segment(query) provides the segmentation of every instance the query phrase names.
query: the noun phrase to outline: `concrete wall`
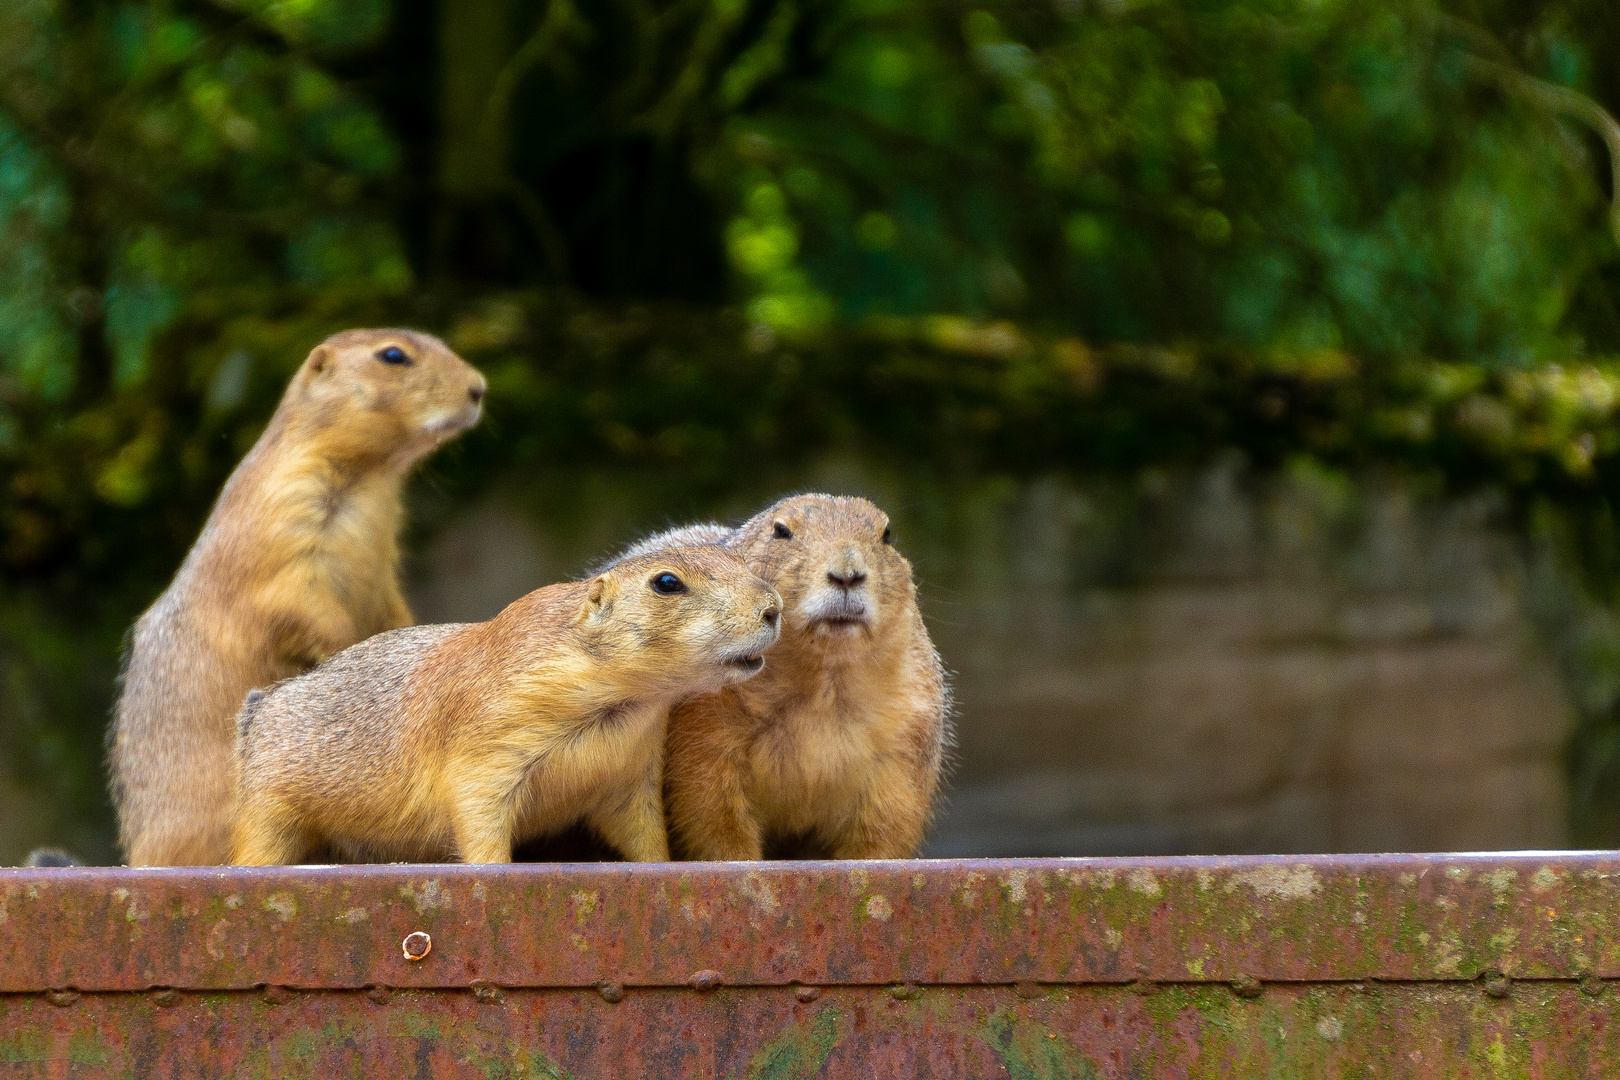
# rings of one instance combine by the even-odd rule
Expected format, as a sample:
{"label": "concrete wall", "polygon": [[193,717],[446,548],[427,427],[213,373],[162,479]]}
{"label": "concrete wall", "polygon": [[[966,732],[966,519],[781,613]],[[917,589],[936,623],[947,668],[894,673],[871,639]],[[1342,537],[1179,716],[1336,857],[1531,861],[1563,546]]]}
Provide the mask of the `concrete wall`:
{"label": "concrete wall", "polygon": [[[838,462],[707,509],[723,519],[748,514],[777,490],[807,488],[869,494],[893,514],[899,544],[917,566],[926,617],[945,660],[956,674],[958,748],[952,784],[927,852],[938,856],[1408,850],[1555,847],[1567,841],[1567,800],[1561,755],[1574,715],[1557,669],[1530,632],[1516,546],[1492,524],[1488,503],[1428,503],[1392,486],[1344,484],[1309,474],[1257,484],[1232,462],[1195,476],[1153,478],[1129,489],[1046,480],[1021,484],[987,481],[966,490]],[[599,477],[564,499],[515,485],[450,524],[418,561],[413,600],[423,621],[485,618],[529,588],[576,574],[628,538],[694,512],[654,516],[643,489]]]}

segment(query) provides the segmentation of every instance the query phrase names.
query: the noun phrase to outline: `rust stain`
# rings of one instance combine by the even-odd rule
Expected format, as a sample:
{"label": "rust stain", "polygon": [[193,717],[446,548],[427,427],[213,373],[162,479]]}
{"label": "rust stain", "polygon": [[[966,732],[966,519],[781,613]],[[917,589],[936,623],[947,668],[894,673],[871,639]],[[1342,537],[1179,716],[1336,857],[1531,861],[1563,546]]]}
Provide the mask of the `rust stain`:
{"label": "rust stain", "polygon": [[342,1075],[767,1078],[858,1074],[1045,1077],[1302,1075],[1347,1078],[1394,1066],[1406,1076],[1601,1076],[1620,1053],[1609,980],[1620,979],[1620,854],[1380,856],[735,864],[0,870],[0,1070],[9,1075],[284,1077]]}
{"label": "rust stain", "polygon": [[510,990],[484,998],[465,991],[403,991],[379,1001],[358,992],[308,992],[268,1009],[253,994],[185,995],[165,1009],[127,1001],[130,995],[85,995],[71,1008],[55,1008],[40,995],[0,996],[0,1056],[8,1075],[290,1078],[371,1075],[483,1079],[531,1077],[620,1080],[699,1076],[744,1080],[855,1076],[1013,1077],[1028,1080],[1117,1077],[1402,1076],[1422,1080],[1471,1076],[1606,1077],[1620,1054],[1620,1033],[1607,1010],[1570,985],[1544,985],[1511,999],[1489,999],[1467,983],[1424,987],[1284,986],[1251,1000],[1210,985],[1166,987],[1147,997],[1104,986],[1073,987],[1023,999],[1010,987],[939,987],[909,1001],[840,986],[807,1003],[786,987],[727,989],[704,995],[678,990],[635,992],[613,1005],[593,990]]}

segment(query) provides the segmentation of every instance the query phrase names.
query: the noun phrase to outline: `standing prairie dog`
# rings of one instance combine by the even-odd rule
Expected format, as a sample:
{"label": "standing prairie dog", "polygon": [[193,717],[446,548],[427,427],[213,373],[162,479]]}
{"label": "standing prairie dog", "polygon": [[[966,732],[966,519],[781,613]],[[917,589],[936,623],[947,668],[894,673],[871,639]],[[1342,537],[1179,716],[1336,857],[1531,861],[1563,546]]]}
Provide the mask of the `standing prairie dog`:
{"label": "standing prairie dog", "polygon": [[413,464],[479,420],[487,381],[435,337],[404,330],[350,330],[318,344],[295,374],[267,428],[227,481],[200,535],[172,583],[132,629],[121,690],[108,740],[113,795],[125,857],[131,865],[217,864],[229,858],[236,713],[248,691],[307,669],[361,639],[413,622],[397,581],[403,483]]}
{"label": "standing prairie dog", "polygon": [[[944,672],[917,608],[910,565],[893,547],[887,516],[867,500],[811,494],[781,500],[733,531],[710,525],[688,526],[665,536],[717,539],[781,592],[784,603],[782,634],[761,677],[679,705],[671,713],[666,751],[666,799],[673,848],[694,859],[760,859],[770,843],[800,841],[835,858],[903,858],[915,853],[930,817],[948,738],[949,696]],[[655,551],[663,537],[652,537],[630,551]]]}
{"label": "standing prairie dog", "polygon": [[513,842],[561,830],[582,821],[634,861],[667,861],[668,844],[660,790],[666,717],[673,701],[749,679],[765,665],[761,653],[777,639],[781,598],[734,554],[710,547],[674,549],[620,562],[590,581],[544,587],[516,601],[487,623],[411,627],[386,633],[351,647],[311,672],[249,696],[239,715],[239,779],[233,862],[244,866],[295,862],[322,846],[379,860],[510,862]]}

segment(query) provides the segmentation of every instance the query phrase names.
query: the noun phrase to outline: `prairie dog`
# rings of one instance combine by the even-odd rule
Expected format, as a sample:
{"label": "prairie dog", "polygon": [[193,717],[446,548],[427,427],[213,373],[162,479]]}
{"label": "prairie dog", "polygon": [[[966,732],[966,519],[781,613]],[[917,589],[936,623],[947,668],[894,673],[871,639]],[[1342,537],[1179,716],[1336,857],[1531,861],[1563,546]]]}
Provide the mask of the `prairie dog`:
{"label": "prairie dog", "polygon": [[295,374],[265,431],[228,479],[201,533],[168,588],[133,626],[108,743],[113,795],[124,854],[130,865],[216,864],[229,857],[236,712],[247,692],[307,669],[361,639],[414,621],[397,584],[403,483],[413,464],[479,420],[486,379],[433,336],[403,330],[350,330],[329,338],[314,349]]}
{"label": "prairie dog", "polygon": [[49,868],[80,867],[84,865],[82,861],[62,849],[51,847],[42,847],[32,850],[22,865],[31,868]]}
{"label": "prairie dog", "polygon": [[[886,514],[864,499],[812,494],[784,499],[722,537],[722,547],[736,552],[784,597],[783,629],[760,678],[679,704],[671,713],[666,752],[666,802],[674,850],[697,859],[760,859],[772,842],[800,840],[836,858],[903,858],[915,853],[930,818],[948,739],[949,692],[943,669],[918,611],[910,565],[894,548]],[[640,542],[642,551],[657,547],[654,538]]]}
{"label": "prairie dog", "polygon": [[678,547],[722,544],[736,532],[730,527],[714,523],[696,523],[675,528],[640,540],[620,554],[613,562],[657,551]]}
{"label": "prairie dog", "polygon": [[581,820],[634,861],[667,861],[668,845],[660,790],[666,718],[672,701],[746,680],[763,668],[761,653],[777,639],[781,598],[734,554],[712,547],[669,550],[621,562],[589,581],[552,585],[528,594],[485,623],[411,627],[372,637],[305,674],[248,697],[239,715],[239,779],[233,862],[247,866],[296,862],[321,845],[378,859],[416,861],[510,862],[513,841],[556,832]]}

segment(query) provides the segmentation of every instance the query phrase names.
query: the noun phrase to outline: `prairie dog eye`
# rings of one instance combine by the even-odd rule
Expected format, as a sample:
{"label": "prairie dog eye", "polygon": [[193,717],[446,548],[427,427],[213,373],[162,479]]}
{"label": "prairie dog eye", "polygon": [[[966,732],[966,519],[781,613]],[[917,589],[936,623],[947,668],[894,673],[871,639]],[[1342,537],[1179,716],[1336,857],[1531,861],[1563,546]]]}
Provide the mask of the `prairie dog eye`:
{"label": "prairie dog eye", "polygon": [[893,545],[892,527],[886,525],[881,537],[881,542],[886,545]]}
{"label": "prairie dog eye", "polygon": [[662,572],[651,579],[650,584],[653,590],[662,595],[673,595],[686,592],[688,587],[674,573]]}
{"label": "prairie dog eye", "polygon": [[782,521],[778,521],[774,522],[773,535],[775,539],[791,539],[793,534],[790,528]]}
{"label": "prairie dog eye", "polygon": [[390,346],[381,350],[376,354],[376,358],[385,363],[393,365],[407,365],[412,362],[410,358],[403,350],[396,346]]}

